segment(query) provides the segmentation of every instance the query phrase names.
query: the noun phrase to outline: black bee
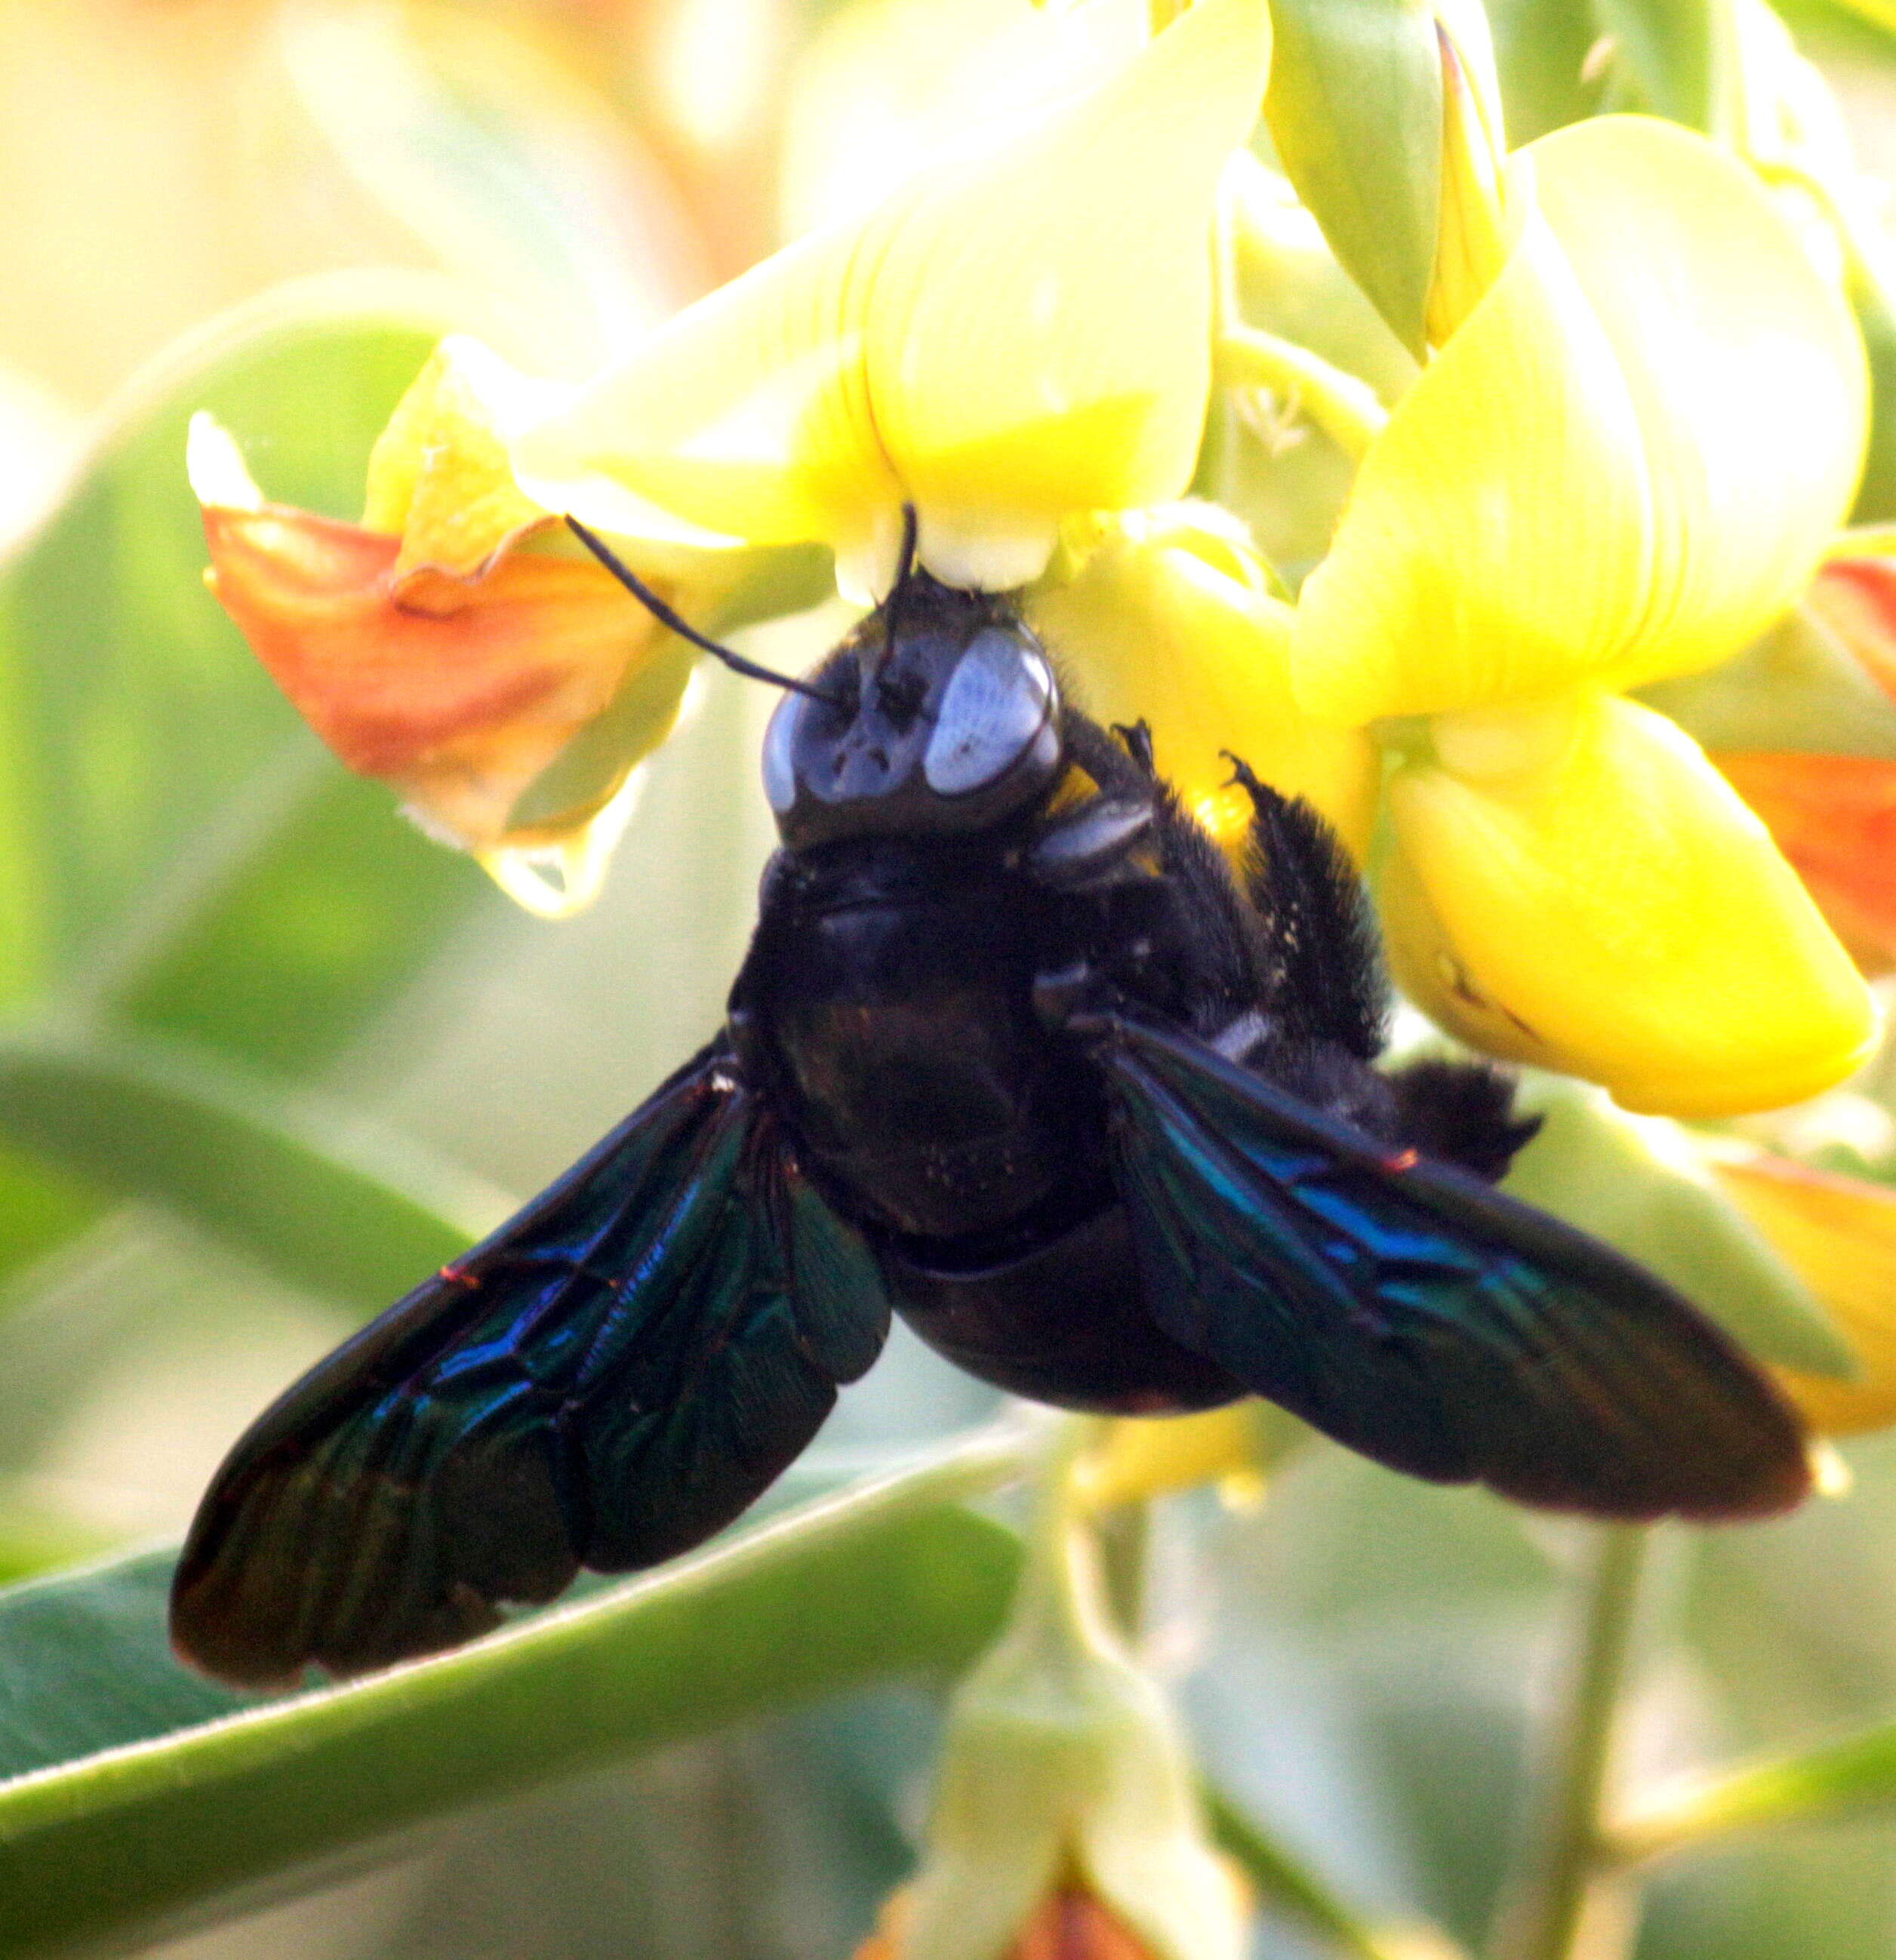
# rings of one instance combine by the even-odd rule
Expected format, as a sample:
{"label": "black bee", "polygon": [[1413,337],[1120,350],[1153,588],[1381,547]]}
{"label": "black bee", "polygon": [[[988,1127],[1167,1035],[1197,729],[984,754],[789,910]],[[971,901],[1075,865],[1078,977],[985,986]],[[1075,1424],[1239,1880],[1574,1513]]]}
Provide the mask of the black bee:
{"label": "black bee", "polygon": [[1255,812],[1242,877],[1160,780],[1142,729],[1103,730],[1064,700],[1052,663],[1007,599],[947,588],[909,566],[892,594],[777,710],[764,744],[763,783],[781,833],[722,1032],[548,1191],[314,1367],[238,1442],[204,1499],[176,1576],[171,1627],[184,1658],[234,1682],[282,1683],[312,1662],[344,1675],[453,1644],[495,1624],[501,1605],[552,1599],[577,1572],[644,1567],[696,1545],[740,1514],[809,1443],[844,1384],[870,1366],[895,1311],[944,1356],[1004,1389],[1072,1408],[1161,1414],[1264,1394],[1341,1442],[1402,1472],[1600,1516],[1729,1518],[1776,1512],[1805,1494],[1809,1474],[1798,1422],[1754,1366],[1678,1295],[1620,1254],[1493,1188],[1532,1125],[1513,1116],[1507,1078],[1484,1065],[1430,1062],[1379,1072],[1386,1001],[1363,896],[1338,842],[1315,813],[1233,764]]}

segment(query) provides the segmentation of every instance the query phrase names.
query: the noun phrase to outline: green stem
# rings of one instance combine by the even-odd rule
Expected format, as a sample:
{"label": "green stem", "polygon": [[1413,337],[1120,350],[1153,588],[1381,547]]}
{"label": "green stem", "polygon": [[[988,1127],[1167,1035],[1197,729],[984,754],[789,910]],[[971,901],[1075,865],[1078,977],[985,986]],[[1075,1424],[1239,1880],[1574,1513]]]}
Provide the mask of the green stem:
{"label": "green stem", "polygon": [[1401,1930],[1383,1930],[1366,1923],[1354,1910],[1338,1899],[1297,1856],[1277,1841],[1222,1790],[1206,1783],[1201,1793],[1211,1834],[1220,1848],[1241,1866],[1262,1897],[1350,1960],[1395,1960],[1406,1943],[1411,1952],[1425,1951],[1442,1960],[1451,1960],[1455,1950],[1442,1934],[1432,1932],[1425,1946],[1410,1931],[1406,1943]]}
{"label": "green stem", "polygon": [[1090,1650],[1095,1624],[1106,1603],[1099,1588],[1076,1583],[1072,1531],[1077,1502],[1072,1475],[1077,1461],[1096,1440],[1104,1426],[1100,1418],[1069,1415],[1041,1430],[1041,1448],[1035,1464],[1022,1570],[1007,1639],[1029,1645],[1048,1640]]}
{"label": "green stem", "polygon": [[1886,1723],[1860,1734],[1793,1756],[1771,1758],[1692,1777],[1642,1801],[1612,1829],[1602,1846],[1602,1856],[1615,1867],[1654,1861],[1737,1833],[1884,1812],[1896,1807],[1896,1723]]}
{"label": "green stem", "polygon": [[1137,1647],[1144,1621],[1146,1580],[1152,1523],[1150,1504],[1142,1500],[1120,1504],[1093,1525],[1105,1593],[1114,1622],[1129,1645]]}
{"label": "green stem", "polygon": [[1281,398],[1293,401],[1347,454],[1360,460],[1387,424],[1389,415],[1369,384],[1295,342],[1258,329],[1233,322],[1226,324],[1217,342],[1216,369],[1217,381],[1228,388],[1265,388]]}
{"label": "green stem", "polygon": [[1496,1960],[1569,1960],[1574,1952],[1589,1886],[1602,1866],[1602,1801],[1618,1705],[1635,1621],[1646,1533],[1639,1526],[1614,1526],[1601,1532],[1583,1591],[1560,1714],[1530,1818],[1525,1854],[1492,1946]]}
{"label": "green stem", "polygon": [[[215,1902],[457,1808],[889,1675],[963,1668],[991,1635],[1017,1562],[1011,1534],[961,1508],[957,1500],[1012,1480],[1039,1462],[1046,1428],[1013,1421],[948,1444],[925,1459],[786,1515],[730,1541],[502,1629],[453,1653],[337,1686],[240,1707],[181,1696],[154,1627],[113,1618],[110,1638],[144,1732],[16,1777],[0,1790],[0,1887],[9,1957],[133,1943],[171,1915],[216,1911]],[[51,1581],[16,1594],[8,1653],[14,1660],[37,1605],[70,1582]],[[150,1570],[144,1590],[104,1596],[150,1612]],[[163,1857],[127,1857],[127,1845],[159,1845]]]}
{"label": "green stem", "polygon": [[[1217,503],[1231,504],[1239,488],[1238,458],[1242,433],[1236,406],[1228,389],[1213,388],[1190,494]],[[1230,327],[1242,326],[1236,266],[1236,210],[1229,171],[1220,186],[1213,229],[1213,339],[1216,345]]]}

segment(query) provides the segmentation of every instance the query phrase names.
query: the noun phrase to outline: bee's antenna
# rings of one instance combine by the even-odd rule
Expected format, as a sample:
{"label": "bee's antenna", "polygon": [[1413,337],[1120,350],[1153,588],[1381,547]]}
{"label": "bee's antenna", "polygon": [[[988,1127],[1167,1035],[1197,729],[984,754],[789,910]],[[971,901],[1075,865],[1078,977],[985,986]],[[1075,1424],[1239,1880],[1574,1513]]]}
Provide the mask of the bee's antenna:
{"label": "bee's antenna", "polygon": [[918,535],[918,519],[916,508],[911,502],[903,505],[903,527],[896,579],[886,604],[883,659],[892,652],[899,626],[904,597],[915,572]]}
{"label": "bee's antenna", "polygon": [[666,628],[716,658],[737,675],[768,683],[846,710],[849,704],[807,683],[749,660],[695,629],[639,578],[597,535],[569,514],[564,521],[589,552]]}

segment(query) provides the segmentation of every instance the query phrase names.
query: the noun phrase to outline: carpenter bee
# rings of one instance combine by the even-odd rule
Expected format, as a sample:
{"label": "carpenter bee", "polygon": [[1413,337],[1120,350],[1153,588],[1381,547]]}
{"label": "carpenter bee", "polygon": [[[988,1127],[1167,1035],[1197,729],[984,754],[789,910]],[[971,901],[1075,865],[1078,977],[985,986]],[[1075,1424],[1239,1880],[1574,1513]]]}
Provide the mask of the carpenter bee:
{"label": "carpenter bee", "polygon": [[[1809,1471],[1797,1421],[1758,1370],[1680,1296],[1624,1256],[1494,1188],[1532,1126],[1513,1115],[1509,1079],[1484,1064],[1429,1061],[1379,1072],[1386,1001],[1364,896],[1338,842],[1312,810],[1233,765],[1255,812],[1239,873],[1160,780],[1143,728],[1102,729],[1065,699],[1054,664],[1007,599],[950,588],[914,567],[912,520],[903,574],[886,603],[786,693],[764,741],[762,781],[783,840],[764,874],[757,926],[719,1035],[543,1195],[314,1367],[237,1443],[204,1499],[177,1572],[171,1628],[185,1659],[233,1682],[283,1683],[310,1662],[345,1675],[454,1644],[496,1624],[501,1605],[551,1599],[578,1571],[641,1568],[694,1547],[736,1518],[794,1459],[883,1344],[892,1310],[955,1363],[1011,1392],[1074,1409],[1160,1414],[1262,1394],[1346,1445],[1407,1473],[1601,1517],[1729,1519],[1776,1512],[1805,1494]],[[749,673],[764,673],[695,634],[576,524],[586,542],[673,627]]]}

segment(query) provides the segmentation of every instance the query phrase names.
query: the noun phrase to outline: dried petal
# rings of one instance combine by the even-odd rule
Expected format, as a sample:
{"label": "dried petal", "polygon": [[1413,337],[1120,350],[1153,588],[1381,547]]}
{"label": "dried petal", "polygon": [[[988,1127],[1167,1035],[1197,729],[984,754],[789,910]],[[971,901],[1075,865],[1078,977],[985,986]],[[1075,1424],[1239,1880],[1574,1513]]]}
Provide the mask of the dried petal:
{"label": "dried petal", "polygon": [[1862,970],[1874,976],[1896,969],[1896,762],[1849,756],[1742,752],[1716,755],[1712,759],[1760,818]]}
{"label": "dried petal", "polygon": [[[299,711],[348,768],[395,786],[424,825],[463,848],[488,851],[507,839],[515,801],[581,727],[604,710],[638,662],[670,662],[676,673],[646,746],[667,732],[688,675],[689,657],[596,565],[543,557],[509,555],[474,584],[423,574],[403,601],[393,597],[399,539],[280,505],[250,511],[210,505],[203,511],[213,590]],[[570,813],[573,828],[593,814],[596,803]]]}
{"label": "dried petal", "polygon": [[1818,1430],[1843,1434],[1883,1427],[1896,1419],[1896,1188],[1802,1167],[1789,1160],[1761,1155],[1713,1166],[1726,1189],[1812,1289],[1856,1351],[1863,1373],[1852,1382],[1779,1370],[1777,1376],[1802,1414]]}

